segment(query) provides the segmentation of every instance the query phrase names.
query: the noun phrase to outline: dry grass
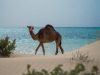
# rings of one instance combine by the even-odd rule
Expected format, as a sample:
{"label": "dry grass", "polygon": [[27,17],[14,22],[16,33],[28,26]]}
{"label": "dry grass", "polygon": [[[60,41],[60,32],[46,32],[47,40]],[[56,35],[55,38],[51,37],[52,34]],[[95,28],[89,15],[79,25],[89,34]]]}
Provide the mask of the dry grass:
{"label": "dry grass", "polygon": [[71,62],[76,61],[79,63],[88,63],[94,61],[94,59],[90,57],[89,57],[88,53],[81,53],[79,50],[74,53],[72,53],[72,57],[70,58]]}

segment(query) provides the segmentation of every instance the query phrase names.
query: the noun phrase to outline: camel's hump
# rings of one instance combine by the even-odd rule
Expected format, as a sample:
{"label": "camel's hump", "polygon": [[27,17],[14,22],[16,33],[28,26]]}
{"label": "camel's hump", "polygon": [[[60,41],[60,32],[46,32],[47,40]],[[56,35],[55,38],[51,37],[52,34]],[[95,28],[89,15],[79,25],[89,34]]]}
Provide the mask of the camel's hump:
{"label": "camel's hump", "polygon": [[48,24],[44,27],[47,28],[51,28],[55,30],[53,26],[50,24]]}

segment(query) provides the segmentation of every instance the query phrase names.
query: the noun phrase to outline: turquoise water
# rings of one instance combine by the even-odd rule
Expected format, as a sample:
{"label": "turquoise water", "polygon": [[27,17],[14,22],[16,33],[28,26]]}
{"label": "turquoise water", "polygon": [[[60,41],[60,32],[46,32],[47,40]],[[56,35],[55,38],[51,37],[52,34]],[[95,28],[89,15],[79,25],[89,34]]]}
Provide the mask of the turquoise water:
{"label": "turquoise water", "polygon": [[[64,48],[65,52],[71,51],[75,49],[79,48],[90,43],[94,42],[99,39],[100,39],[100,27],[57,27],[55,28],[62,36],[62,47]],[[0,30],[0,38],[2,38],[6,36],[8,36],[12,39],[16,39],[16,48],[14,52],[16,53],[29,54],[34,54],[34,52],[37,47],[39,43],[40,42],[32,40],[27,28],[28,27],[15,27],[17,28],[13,27],[1,27]],[[46,55],[54,55],[56,50],[55,43],[56,42],[51,42],[53,43],[48,43],[44,44],[46,52]],[[42,48],[40,47],[37,54],[43,54],[42,52]],[[37,33],[40,28],[36,27],[35,26],[34,32]]]}

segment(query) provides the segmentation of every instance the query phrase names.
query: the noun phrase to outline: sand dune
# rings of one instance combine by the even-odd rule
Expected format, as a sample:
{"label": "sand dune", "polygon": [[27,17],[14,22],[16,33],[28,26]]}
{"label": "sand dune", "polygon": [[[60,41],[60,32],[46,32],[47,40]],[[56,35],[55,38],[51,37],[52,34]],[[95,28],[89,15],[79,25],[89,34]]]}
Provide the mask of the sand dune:
{"label": "sand dune", "polygon": [[[32,66],[32,68],[34,68],[38,70],[45,68],[46,69],[50,71],[56,66],[59,64],[63,64],[63,69],[68,70],[72,69],[75,65],[77,63],[71,63],[70,59],[72,56],[72,54],[75,54],[77,50],[72,51],[74,52],[69,52],[62,55],[52,56],[41,56],[25,55],[16,55],[10,58],[0,58],[0,75],[23,75],[21,74],[26,72],[26,68],[27,64],[31,64]],[[91,65],[98,65],[99,69],[100,67],[100,40],[98,41],[97,41],[91,44],[85,46],[79,49],[78,50],[82,53],[88,53],[89,57],[93,58],[95,60],[92,62],[84,64],[87,65],[88,69],[89,67],[90,69]]]}

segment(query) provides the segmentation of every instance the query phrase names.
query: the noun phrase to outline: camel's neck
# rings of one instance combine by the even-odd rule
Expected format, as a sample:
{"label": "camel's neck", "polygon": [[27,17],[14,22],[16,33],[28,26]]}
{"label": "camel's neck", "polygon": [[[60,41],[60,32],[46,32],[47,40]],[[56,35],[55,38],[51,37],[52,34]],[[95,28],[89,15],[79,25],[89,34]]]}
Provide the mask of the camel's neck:
{"label": "camel's neck", "polygon": [[31,36],[33,40],[37,40],[38,39],[37,35],[35,35],[33,31],[29,31]]}

